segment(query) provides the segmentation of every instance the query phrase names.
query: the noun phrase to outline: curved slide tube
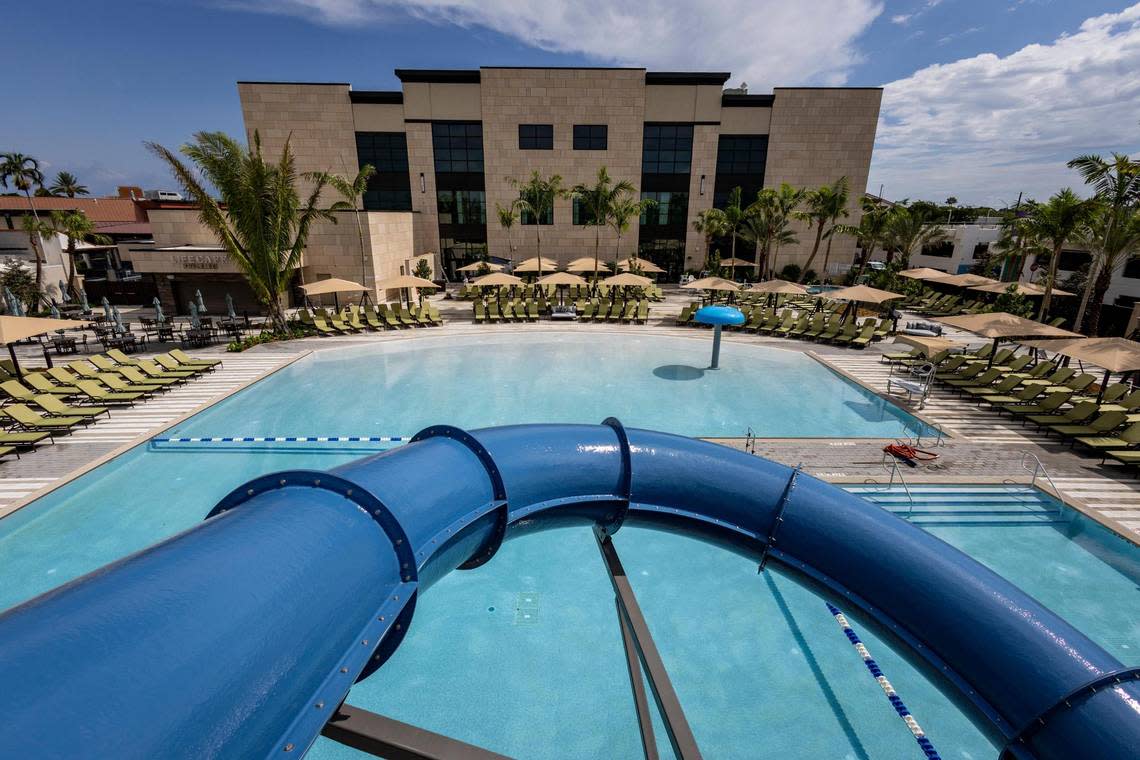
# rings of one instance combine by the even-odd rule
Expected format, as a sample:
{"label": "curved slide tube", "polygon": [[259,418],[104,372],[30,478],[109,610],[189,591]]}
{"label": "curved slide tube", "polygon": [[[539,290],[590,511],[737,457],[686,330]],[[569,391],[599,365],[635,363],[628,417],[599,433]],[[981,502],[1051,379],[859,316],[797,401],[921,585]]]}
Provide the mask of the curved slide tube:
{"label": "curved slide tube", "polygon": [[1123,758],[1140,746],[1140,682],[1100,647],[1016,587],[938,539],[850,493],[767,460],[710,443],[650,431],[625,429],[610,419],[606,425],[540,425],[493,428],[468,433],[449,427],[428,428],[406,446],[325,472],[295,471],[258,478],[225,498],[203,524],[0,615],[0,753],[25,757],[164,756],[290,757],[305,752],[355,680],[377,668],[399,644],[413,616],[416,596],[450,570],[486,563],[508,534],[563,524],[597,524],[611,534],[626,522],[655,525],[743,548],[808,578],[841,605],[878,621],[949,678],[1007,740],[1010,757]]}

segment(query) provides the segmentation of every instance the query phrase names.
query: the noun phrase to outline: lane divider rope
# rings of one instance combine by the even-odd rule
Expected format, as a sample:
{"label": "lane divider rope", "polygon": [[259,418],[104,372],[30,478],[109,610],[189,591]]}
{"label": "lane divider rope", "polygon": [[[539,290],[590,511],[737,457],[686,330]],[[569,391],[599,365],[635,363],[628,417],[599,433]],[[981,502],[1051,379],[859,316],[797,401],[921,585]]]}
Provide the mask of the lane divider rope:
{"label": "lane divider rope", "polygon": [[405,442],[411,439],[407,436],[223,436],[208,436],[204,437],[161,437],[150,439],[154,443],[215,443],[286,442],[319,443],[356,442]]}
{"label": "lane divider rope", "polygon": [[900,718],[904,721],[928,760],[941,760],[940,755],[885,676],[879,666],[850,625],[844,614],[829,602],[825,604],[863,661],[865,665],[882,689]]}

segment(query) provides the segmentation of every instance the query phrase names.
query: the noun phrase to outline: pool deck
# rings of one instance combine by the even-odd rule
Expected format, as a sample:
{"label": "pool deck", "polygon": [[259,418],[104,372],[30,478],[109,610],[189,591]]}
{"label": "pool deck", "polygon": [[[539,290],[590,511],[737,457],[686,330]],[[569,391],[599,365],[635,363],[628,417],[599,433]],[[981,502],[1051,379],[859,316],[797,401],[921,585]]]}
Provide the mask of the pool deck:
{"label": "pool deck", "polygon": [[[133,408],[113,411],[111,417],[18,459],[0,463],[0,512],[2,516],[188,416],[241,389],[314,350],[431,337],[459,341],[489,333],[561,331],[664,335],[691,338],[702,335],[697,328],[673,327],[673,319],[689,296],[679,293],[653,308],[649,325],[538,323],[475,325],[470,321],[471,303],[435,300],[448,323],[441,327],[310,339],[265,345],[240,354],[225,353],[221,347],[195,354],[224,360],[223,368]],[[1099,455],[1071,451],[1067,445],[936,388],[922,410],[911,409],[904,399],[891,397],[892,402],[940,428],[947,436],[938,444],[924,437],[921,445],[938,453],[938,460],[912,468],[900,467],[907,483],[1029,483],[1033,474],[1021,464],[1026,453],[1036,456],[1044,465],[1059,497],[1133,541],[1140,541],[1140,482],[1118,467],[1100,465]],[[753,442],[754,453],[794,466],[801,465],[809,473],[836,483],[888,482],[890,465],[883,466],[882,439],[800,439],[758,439]],[[875,344],[864,351],[726,331],[724,362],[731,361],[731,345],[738,342],[804,352],[884,397],[889,368],[879,360],[883,349],[896,350],[890,342]],[[745,438],[714,439],[732,447],[745,448]],[[1036,485],[1053,492],[1049,479],[1038,477]]]}

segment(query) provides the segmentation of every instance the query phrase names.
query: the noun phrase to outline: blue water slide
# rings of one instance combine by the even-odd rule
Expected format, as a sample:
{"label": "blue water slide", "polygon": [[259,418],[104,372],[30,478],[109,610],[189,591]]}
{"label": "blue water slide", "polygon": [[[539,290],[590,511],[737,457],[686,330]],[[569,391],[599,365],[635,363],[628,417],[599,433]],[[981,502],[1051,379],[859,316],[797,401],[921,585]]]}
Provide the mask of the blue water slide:
{"label": "blue water slide", "polygon": [[290,757],[306,752],[355,681],[383,664],[413,622],[416,596],[452,569],[474,567],[492,559],[505,537],[563,524],[592,524],[611,534],[626,524],[648,524],[730,545],[807,579],[843,608],[878,622],[956,686],[1006,740],[1008,756],[1052,758],[1130,758],[1140,746],[1140,685],[1137,674],[1013,585],[933,536],[850,493],[773,462],[719,445],[651,431],[626,430],[613,420],[604,425],[530,425],[464,431],[447,427],[428,428],[408,445],[324,472],[290,471],[255,479],[223,499],[201,525],[0,614],[0,755],[18,757]]}

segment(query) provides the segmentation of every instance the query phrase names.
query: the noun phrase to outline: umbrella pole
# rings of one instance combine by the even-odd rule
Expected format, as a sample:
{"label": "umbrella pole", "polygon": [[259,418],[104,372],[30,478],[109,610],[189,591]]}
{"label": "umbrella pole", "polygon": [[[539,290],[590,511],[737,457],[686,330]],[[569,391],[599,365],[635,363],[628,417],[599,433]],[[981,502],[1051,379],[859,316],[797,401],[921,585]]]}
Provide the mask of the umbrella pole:
{"label": "umbrella pole", "polygon": [[994,338],[993,343],[992,349],[987,363],[987,369],[991,368],[993,364],[994,359],[997,353],[999,344],[1000,338]]}
{"label": "umbrella pole", "polygon": [[1098,404],[1102,401],[1107,387],[1111,372],[1111,370],[1106,370],[1104,376],[1102,380],[1101,387],[1097,397],[1097,402]]}
{"label": "umbrella pole", "polygon": [[12,343],[7,344],[7,345],[10,356],[13,363],[14,374],[16,375],[17,380],[22,381],[23,377],[21,369]]}

